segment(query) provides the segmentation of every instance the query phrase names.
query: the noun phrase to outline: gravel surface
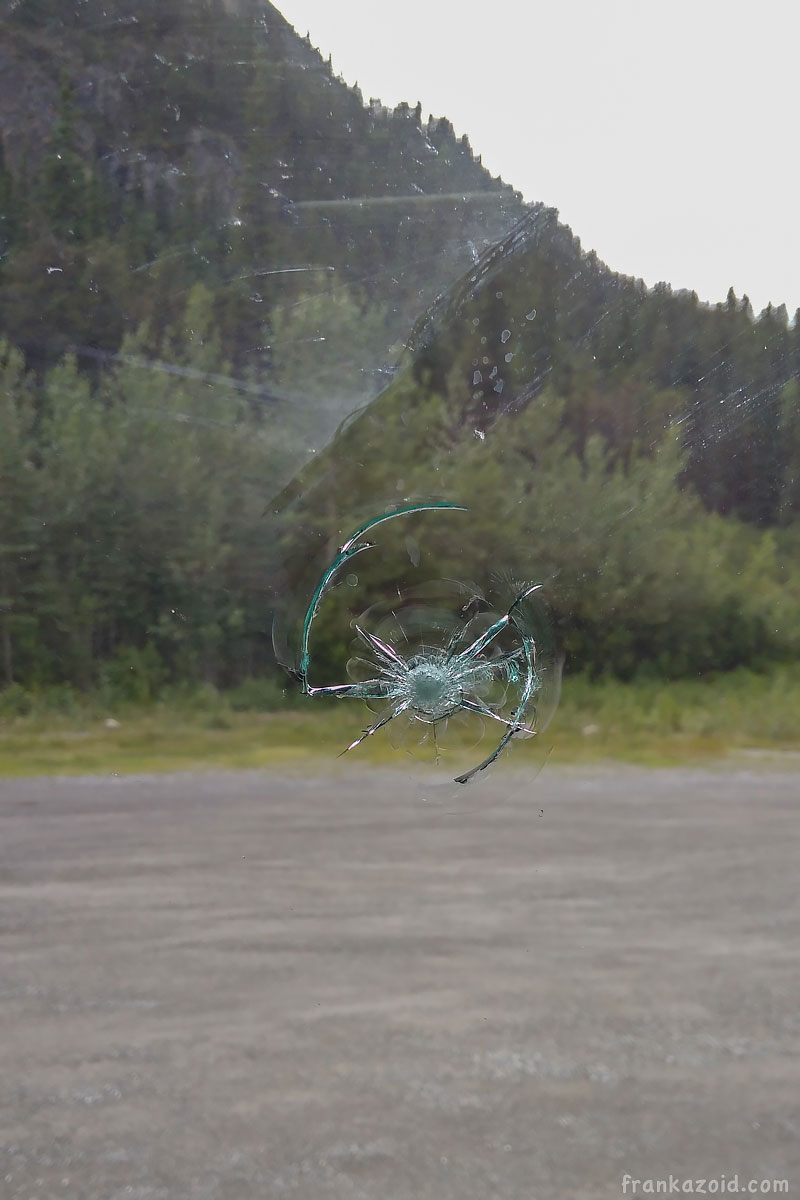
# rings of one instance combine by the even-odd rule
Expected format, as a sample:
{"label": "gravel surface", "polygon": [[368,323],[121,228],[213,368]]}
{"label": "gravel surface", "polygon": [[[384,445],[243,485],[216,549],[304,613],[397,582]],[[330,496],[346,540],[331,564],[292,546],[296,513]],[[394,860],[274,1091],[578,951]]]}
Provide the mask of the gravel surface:
{"label": "gravel surface", "polygon": [[800,1191],[800,773],[546,769],[535,782],[500,773],[481,790],[433,800],[399,772],[349,769],[321,777],[255,772],[0,782],[0,1195],[3,1200],[328,1200],[535,1200],[621,1196],[625,1173],[642,1180],[787,1179],[792,1197]]}

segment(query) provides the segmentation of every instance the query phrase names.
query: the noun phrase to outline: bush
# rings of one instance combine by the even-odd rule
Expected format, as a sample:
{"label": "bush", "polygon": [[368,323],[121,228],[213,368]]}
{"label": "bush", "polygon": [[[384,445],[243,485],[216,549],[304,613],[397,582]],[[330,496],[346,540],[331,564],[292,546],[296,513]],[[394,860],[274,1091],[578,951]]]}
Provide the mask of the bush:
{"label": "bush", "polygon": [[32,700],[30,695],[19,683],[14,683],[0,690],[0,719],[10,719],[28,715],[32,707]]}
{"label": "bush", "polygon": [[33,703],[32,707],[37,713],[48,714],[63,714],[70,715],[74,714],[79,705],[78,695],[71,685],[66,683],[54,684],[35,692],[32,696]]}
{"label": "bush", "polygon": [[288,703],[286,691],[282,684],[272,676],[258,679],[254,678],[246,679],[237,687],[227,693],[228,703],[233,710],[239,712],[254,711],[271,712],[286,708]]}
{"label": "bush", "polygon": [[123,647],[117,653],[105,666],[105,692],[109,703],[120,702],[131,702],[137,704],[147,704],[153,702],[158,696],[165,682],[166,672],[159,655],[154,646],[148,644],[142,650],[135,647]]}

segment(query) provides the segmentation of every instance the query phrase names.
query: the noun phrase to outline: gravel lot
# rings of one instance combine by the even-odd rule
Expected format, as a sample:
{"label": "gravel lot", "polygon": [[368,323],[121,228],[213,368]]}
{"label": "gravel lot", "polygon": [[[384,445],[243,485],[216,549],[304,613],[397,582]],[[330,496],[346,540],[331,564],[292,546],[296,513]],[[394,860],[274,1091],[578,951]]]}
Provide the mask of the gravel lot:
{"label": "gravel lot", "polygon": [[622,1196],[622,1179],[789,1179],[789,1195],[800,1196],[800,772],[573,770],[550,767],[534,782],[503,773],[454,802],[432,798],[400,772],[350,769],[313,777],[248,772],[144,777],[0,781],[0,1196],[5,1200],[289,1200],[540,1200]]}

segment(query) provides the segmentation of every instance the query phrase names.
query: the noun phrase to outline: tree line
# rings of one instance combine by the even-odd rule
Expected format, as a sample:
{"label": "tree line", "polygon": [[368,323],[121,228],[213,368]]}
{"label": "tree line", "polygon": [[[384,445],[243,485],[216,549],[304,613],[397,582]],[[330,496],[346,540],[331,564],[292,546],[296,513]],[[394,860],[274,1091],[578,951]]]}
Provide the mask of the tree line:
{"label": "tree line", "polygon": [[[686,480],[691,455],[671,425],[640,446],[616,443],[602,426],[576,425],[569,399],[549,383],[530,402],[491,424],[480,438],[446,394],[421,388],[410,367],[306,468],[277,500],[289,463],[304,460],[305,420],[233,385],[212,320],[213,297],[199,284],[189,297],[178,346],[169,339],[154,360],[133,336],[120,359],[91,380],[69,354],[41,375],[27,369],[21,352],[4,342],[0,359],[0,666],[3,682],[33,693],[59,685],[85,691],[108,687],[124,698],[151,699],[167,687],[208,684],[225,689],[274,672],[270,624],[276,588],[292,598],[300,614],[311,595],[297,581],[319,539],[334,547],[352,514],[375,511],[405,495],[439,495],[468,505],[470,559],[486,572],[520,562],[545,582],[571,668],[626,678],[645,671],[667,678],[797,657],[800,646],[800,580],[797,521],[763,527],[709,511]],[[445,579],[462,577],[461,546],[445,529],[433,532],[436,569]],[[340,644],[326,645],[321,621],[320,663],[341,672],[348,656]],[[382,595],[389,581],[364,562],[360,598]],[[636,392],[631,381],[620,378],[620,400]],[[277,527],[275,511],[289,516]]]}

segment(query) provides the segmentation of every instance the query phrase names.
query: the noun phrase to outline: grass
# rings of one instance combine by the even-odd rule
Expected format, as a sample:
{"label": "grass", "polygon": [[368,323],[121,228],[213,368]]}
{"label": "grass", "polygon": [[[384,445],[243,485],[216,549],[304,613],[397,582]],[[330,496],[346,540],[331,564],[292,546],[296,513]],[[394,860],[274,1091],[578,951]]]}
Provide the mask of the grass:
{"label": "grass", "polygon": [[[362,725],[363,711],[354,703],[325,704],[308,700],[301,708],[268,713],[235,711],[225,697],[206,692],[201,705],[188,699],[152,705],[102,708],[93,700],[71,704],[66,712],[34,707],[29,715],[0,719],[0,777],[48,774],[119,774],[209,768],[287,767],[316,761],[332,764]],[[559,712],[542,740],[551,748],[551,763],[589,763],[608,760],[658,766],[736,759],[738,752],[800,752],[800,668],[792,667],[761,675],[746,671],[676,683],[641,681],[629,684],[567,679]],[[405,763],[383,732],[354,752],[352,762]],[[534,740],[516,743],[508,759],[518,766],[542,754]]]}

